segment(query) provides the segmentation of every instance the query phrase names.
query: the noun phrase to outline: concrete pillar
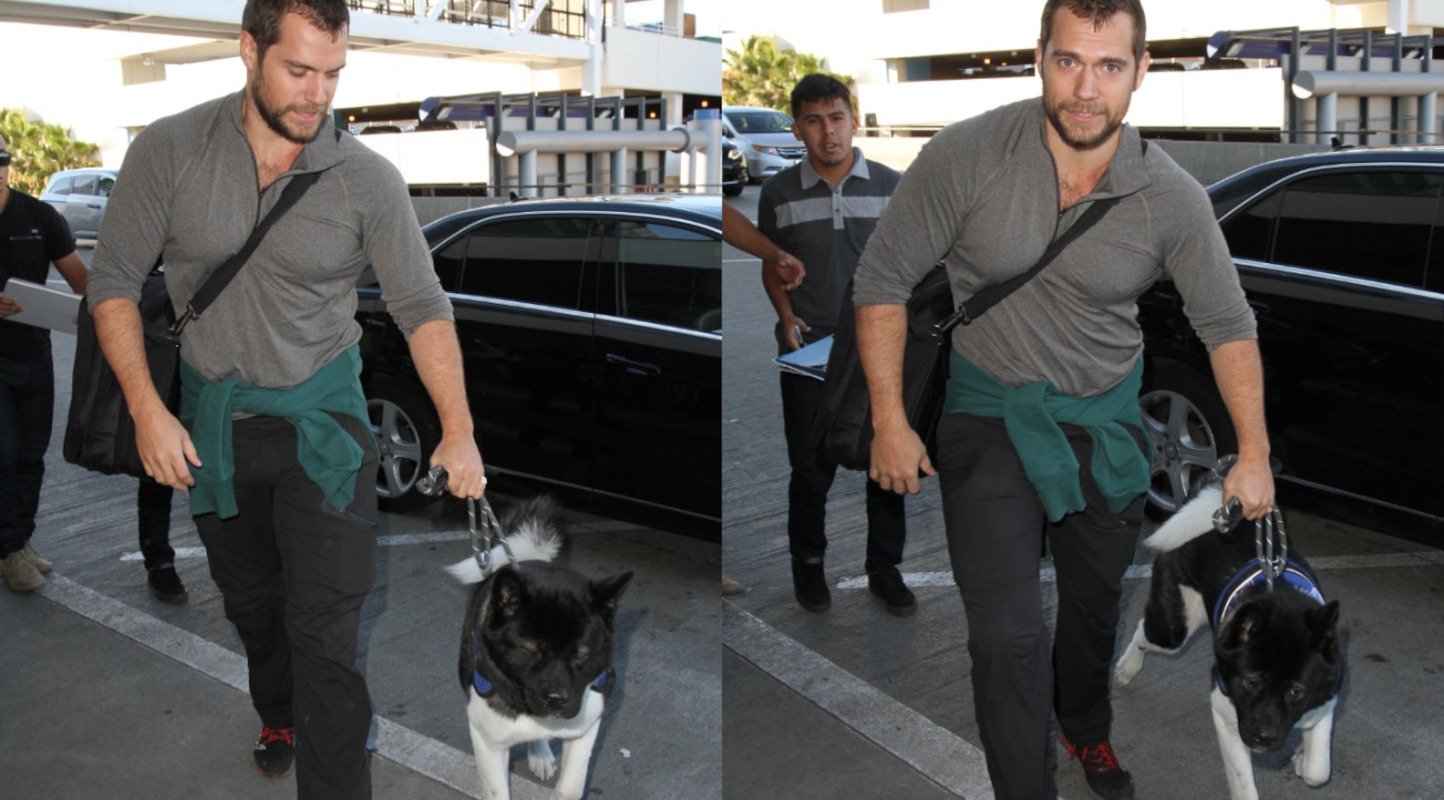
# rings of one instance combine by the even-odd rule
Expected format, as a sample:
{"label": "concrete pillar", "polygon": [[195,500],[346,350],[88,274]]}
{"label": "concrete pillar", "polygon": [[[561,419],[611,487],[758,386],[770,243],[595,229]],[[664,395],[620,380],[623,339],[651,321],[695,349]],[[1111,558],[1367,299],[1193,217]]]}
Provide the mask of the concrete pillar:
{"label": "concrete pillar", "polygon": [[1328,145],[1332,136],[1337,135],[1333,133],[1337,125],[1337,93],[1329,93],[1317,96],[1316,111],[1316,144]]}
{"label": "concrete pillar", "polygon": [[631,183],[628,173],[628,148],[619,148],[611,152],[611,173],[612,193],[620,194],[625,191],[624,186]]}
{"label": "concrete pillar", "polygon": [[684,31],[684,12],[682,0],[664,0],[663,26],[667,35],[682,36]]}
{"label": "concrete pillar", "polygon": [[1418,119],[1419,141],[1424,144],[1433,144],[1437,142],[1436,135],[1437,127],[1437,93],[1428,93],[1418,97]]}
{"label": "concrete pillar", "polygon": [[521,184],[519,193],[520,197],[534,198],[540,196],[537,185],[537,154],[534,150],[518,154],[519,164],[519,183]]}

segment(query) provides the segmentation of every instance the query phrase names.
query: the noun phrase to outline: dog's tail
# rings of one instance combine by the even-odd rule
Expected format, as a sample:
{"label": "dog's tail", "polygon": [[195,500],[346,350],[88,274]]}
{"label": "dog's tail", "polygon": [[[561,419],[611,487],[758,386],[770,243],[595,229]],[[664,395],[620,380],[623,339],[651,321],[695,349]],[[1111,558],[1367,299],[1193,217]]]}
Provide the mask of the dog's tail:
{"label": "dog's tail", "polygon": [[[505,534],[506,549],[499,543],[492,547],[489,562],[492,570],[507,563],[509,559],[506,548],[510,548],[510,556],[518,562],[535,560],[552,561],[559,554],[563,541],[560,510],[555,500],[546,494],[527,500],[513,508],[503,517],[502,526]],[[474,557],[469,557],[444,569],[458,581],[468,584],[479,583],[487,577]]]}
{"label": "dog's tail", "polygon": [[1198,537],[1214,530],[1212,515],[1221,506],[1222,488],[1211,486],[1201,490],[1141,544],[1145,547],[1160,552],[1171,551]]}

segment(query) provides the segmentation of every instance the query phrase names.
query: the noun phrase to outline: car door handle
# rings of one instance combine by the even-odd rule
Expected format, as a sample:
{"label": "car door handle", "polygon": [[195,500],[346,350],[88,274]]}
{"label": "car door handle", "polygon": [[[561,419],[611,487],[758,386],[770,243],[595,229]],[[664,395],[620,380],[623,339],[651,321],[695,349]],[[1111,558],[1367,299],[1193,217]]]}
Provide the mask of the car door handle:
{"label": "car door handle", "polygon": [[654,376],[661,374],[661,369],[654,364],[634,360],[610,352],[606,357],[607,363],[624,367],[627,371],[637,375]]}
{"label": "car door handle", "polygon": [[102,208],[102,206],[98,204],[87,204],[87,207],[93,209],[98,209]]}

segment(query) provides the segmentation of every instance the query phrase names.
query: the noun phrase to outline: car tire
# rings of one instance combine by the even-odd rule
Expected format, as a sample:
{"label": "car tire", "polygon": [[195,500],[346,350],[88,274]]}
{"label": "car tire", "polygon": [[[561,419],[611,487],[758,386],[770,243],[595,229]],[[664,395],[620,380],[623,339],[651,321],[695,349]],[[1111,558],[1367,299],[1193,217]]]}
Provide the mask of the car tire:
{"label": "car tire", "polygon": [[440,441],[440,425],[433,405],[424,392],[394,377],[382,375],[373,377],[366,382],[367,406],[371,429],[376,438],[380,452],[377,479],[378,506],[384,511],[401,512],[419,509],[431,504],[440,498],[423,494],[415,489],[416,481],[424,475],[431,455]]}
{"label": "car tire", "polygon": [[1176,511],[1210,475],[1220,456],[1237,452],[1235,434],[1223,403],[1211,378],[1184,364],[1171,361],[1149,363],[1140,404],[1145,431],[1148,437],[1152,467],[1146,507],[1149,516],[1161,520]]}
{"label": "car tire", "polygon": [[723,191],[724,195],[730,197],[736,196],[742,193],[747,182],[747,177],[743,175],[736,184],[723,186]]}

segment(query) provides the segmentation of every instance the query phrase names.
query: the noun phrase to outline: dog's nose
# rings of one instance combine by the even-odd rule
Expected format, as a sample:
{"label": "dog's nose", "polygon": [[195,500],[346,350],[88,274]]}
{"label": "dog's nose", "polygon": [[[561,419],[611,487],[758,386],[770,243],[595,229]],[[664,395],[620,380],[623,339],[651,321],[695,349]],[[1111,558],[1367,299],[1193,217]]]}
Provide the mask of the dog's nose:
{"label": "dog's nose", "polygon": [[569,700],[569,693],[563,691],[547,692],[544,697],[544,701],[549,708],[557,709],[564,708],[567,704]]}
{"label": "dog's nose", "polygon": [[1256,731],[1252,739],[1251,745],[1254,749],[1261,750],[1272,750],[1278,746],[1280,739],[1279,733],[1271,729],[1261,729]]}

